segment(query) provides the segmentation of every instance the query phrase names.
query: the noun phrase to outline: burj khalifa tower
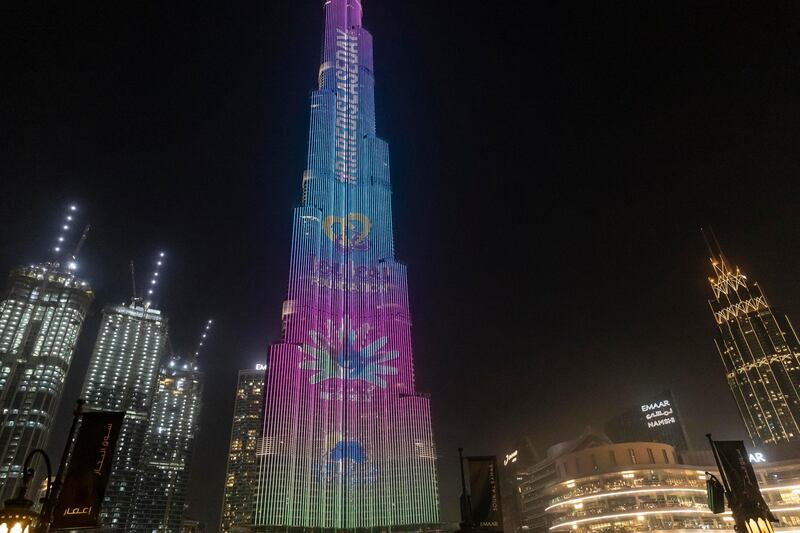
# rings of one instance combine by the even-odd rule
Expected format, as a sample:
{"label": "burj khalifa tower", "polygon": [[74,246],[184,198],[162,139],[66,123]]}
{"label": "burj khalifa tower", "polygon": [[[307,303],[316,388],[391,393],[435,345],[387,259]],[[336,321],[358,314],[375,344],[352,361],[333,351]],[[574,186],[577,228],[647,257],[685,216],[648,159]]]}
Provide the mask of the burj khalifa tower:
{"label": "burj khalifa tower", "polygon": [[388,143],[376,136],[372,36],[362,26],[362,7],[359,0],[326,0],[325,5],[325,30],[318,89],[311,94],[308,163],[302,179],[302,202],[294,211],[288,295],[282,309],[283,333],[281,341],[270,348],[264,394],[265,404],[256,506],[256,525],[268,529],[307,528],[341,529],[390,527],[394,530],[415,530],[440,522],[436,466],[436,450],[432,433],[429,398],[415,390],[406,267],[394,258]]}

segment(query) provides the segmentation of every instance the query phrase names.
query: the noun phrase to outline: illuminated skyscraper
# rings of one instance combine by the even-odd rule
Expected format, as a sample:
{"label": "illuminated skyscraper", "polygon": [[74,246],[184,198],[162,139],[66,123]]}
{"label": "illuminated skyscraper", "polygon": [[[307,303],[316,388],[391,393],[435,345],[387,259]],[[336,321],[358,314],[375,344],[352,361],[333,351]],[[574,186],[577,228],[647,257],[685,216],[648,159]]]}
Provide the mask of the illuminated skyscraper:
{"label": "illuminated skyscraper", "polygon": [[258,480],[257,449],[263,416],[263,401],[265,370],[260,364],[257,369],[239,371],[232,426],[220,528],[220,533],[231,533],[254,523],[256,485]]}
{"label": "illuminated skyscraper", "polygon": [[[11,272],[7,291],[0,302],[0,407],[2,414],[0,429],[0,501],[14,496],[22,474],[24,460],[31,450],[45,447],[61,397],[65,381],[85,317],[94,297],[91,289],[71,272],[61,270],[57,264],[46,263],[34,266],[17,268]],[[36,478],[33,486],[37,486],[41,478]]]}
{"label": "illuminated skyscraper", "polygon": [[725,368],[726,378],[750,437],[754,444],[769,444],[800,440],[800,341],[787,316],[775,313],[758,284],[750,281],[739,269],[730,266],[721,252],[712,254],[711,263],[715,276],[709,279],[713,294],[710,304],[719,332],[716,344]]}
{"label": "illuminated skyscraper", "polygon": [[150,307],[135,299],[131,304],[104,308],[101,324],[83,389],[83,396],[89,409],[126,412],[113,460],[112,471],[100,514],[106,531],[128,531],[137,480],[142,458],[150,413],[156,389],[160,362],[166,351],[167,339],[167,320],[159,310]]}
{"label": "illuminated skyscraper", "polygon": [[329,0],[325,2],[325,33],[318,89],[312,93],[308,161],[303,180],[302,204],[294,212],[288,297],[283,308],[283,339],[270,350],[265,391],[265,415],[256,508],[256,524],[267,527],[355,528],[392,526],[413,529],[415,525],[436,523],[439,519],[436,455],[431,426],[429,398],[415,392],[406,269],[394,259],[388,145],[375,132],[372,36],[361,26],[362,10],[359,0]]}
{"label": "illuminated skyscraper", "polygon": [[161,368],[147,431],[142,461],[140,465],[135,498],[129,530],[146,532],[159,531],[180,531],[183,521],[190,470],[196,436],[203,388],[200,373],[195,359],[173,358]]}

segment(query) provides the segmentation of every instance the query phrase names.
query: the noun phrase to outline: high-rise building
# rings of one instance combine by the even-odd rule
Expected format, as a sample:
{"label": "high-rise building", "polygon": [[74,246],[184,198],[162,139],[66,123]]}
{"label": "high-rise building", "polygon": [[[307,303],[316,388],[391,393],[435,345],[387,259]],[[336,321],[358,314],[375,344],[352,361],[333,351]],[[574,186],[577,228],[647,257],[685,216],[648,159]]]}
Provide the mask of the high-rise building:
{"label": "high-rise building", "polygon": [[[91,288],[69,271],[64,271],[55,263],[46,263],[38,265],[16,268],[11,272],[7,290],[0,303],[0,405],[2,420],[0,424],[0,501],[14,496],[22,475],[24,459],[32,449],[45,448],[60,401],[66,378],[85,317],[94,297]],[[37,487],[42,477],[33,481]]]}
{"label": "high-rise building", "polygon": [[714,297],[709,302],[719,332],[715,341],[724,366],[727,380],[750,438],[756,445],[795,441],[800,439],[800,341],[788,317],[775,312],[758,284],[750,281],[740,269],[730,266],[723,253],[712,254],[711,263],[715,275],[709,279]]}
{"label": "high-rise building", "polygon": [[151,410],[142,459],[140,466],[129,530],[145,532],[160,531],[180,531],[183,523],[187,491],[195,441],[199,429],[198,422],[203,388],[200,373],[195,359],[171,358],[160,370],[157,388]]}
{"label": "high-rise building", "polygon": [[258,480],[257,449],[263,416],[263,403],[265,368],[262,364],[255,369],[241,370],[238,376],[231,434],[220,527],[220,533],[234,533],[254,523],[256,485]]}
{"label": "high-rise building", "polygon": [[294,212],[288,298],[283,307],[283,339],[270,348],[265,393],[265,415],[256,508],[256,524],[263,528],[355,528],[392,526],[394,530],[439,522],[439,508],[435,450],[428,397],[415,391],[406,267],[394,259],[388,144],[376,136],[372,36],[361,26],[362,10],[359,0],[327,0],[325,4],[325,33],[318,89],[311,94],[308,163],[303,179],[302,203]]}
{"label": "high-rise building", "polygon": [[166,351],[168,330],[166,317],[159,311],[135,299],[130,305],[110,306],[105,308],[83,389],[83,397],[87,403],[87,409],[122,411],[126,412],[119,437],[101,513],[102,523],[106,531],[129,531],[136,485],[144,449],[149,417],[159,377],[159,365]]}

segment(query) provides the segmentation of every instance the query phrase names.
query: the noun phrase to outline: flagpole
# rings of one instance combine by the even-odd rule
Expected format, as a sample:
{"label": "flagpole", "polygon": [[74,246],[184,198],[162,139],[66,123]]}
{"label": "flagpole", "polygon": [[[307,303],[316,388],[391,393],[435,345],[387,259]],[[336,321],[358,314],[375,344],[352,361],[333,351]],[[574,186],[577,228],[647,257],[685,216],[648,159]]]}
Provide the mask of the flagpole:
{"label": "flagpole", "polygon": [[460,525],[462,530],[472,527],[472,513],[471,504],[466,487],[464,467],[463,448],[458,448],[459,456],[462,489],[461,504],[461,515],[462,521]]}

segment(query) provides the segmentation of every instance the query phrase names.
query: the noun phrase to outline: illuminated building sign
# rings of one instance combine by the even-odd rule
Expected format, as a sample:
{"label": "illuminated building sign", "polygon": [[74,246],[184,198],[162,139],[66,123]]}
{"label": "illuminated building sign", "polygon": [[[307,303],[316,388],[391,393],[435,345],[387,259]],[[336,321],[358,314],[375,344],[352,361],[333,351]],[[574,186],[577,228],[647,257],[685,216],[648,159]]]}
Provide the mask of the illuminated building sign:
{"label": "illuminated building sign", "polygon": [[604,432],[615,442],[660,442],[672,445],[679,451],[688,449],[686,435],[677,410],[674,399],[670,391],[665,392],[645,401],[606,423]]}
{"label": "illuminated building sign", "polygon": [[665,399],[659,402],[641,405],[641,410],[645,415],[646,422],[648,428],[653,428],[676,423],[675,417],[673,416],[674,410],[671,405],[670,400]]}
{"label": "illuminated building sign", "polygon": [[752,463],[763,463],[767,461],[767,460],[763,453],[759,452],[752,452],[754,453],[749,453],[749,461]]}
{"label": "illuminated building sign", "polygon": [[436,467],[428,397],[415,393],[406,267],[394,259],[388,144],[376,136],[375,125],[372,37],[361,26],[361,3],[354,0],[329,0],[325,2],[326,24],[318,90],[312,92],[308,164],[303,180],[302,204],[294,210],[288,296],[283,315],[283,338],[271,347],[267,362],[268,371],[264,387],[264,412],[255,518],[256,526],[349,529],[431,524],[440,522]]}
{"label": "illuminated building sign", "polygon": [[517,462],[518,458],[518,450],[514,450],[514,451],[506,455],[503,462],[504,466],[508,466],[509,464]]}
{"label": "illuminated building sign", "polygon": [[267,365],[265,364],[256,364],[255,370],[261,370],[266,371],[267,369]]}

